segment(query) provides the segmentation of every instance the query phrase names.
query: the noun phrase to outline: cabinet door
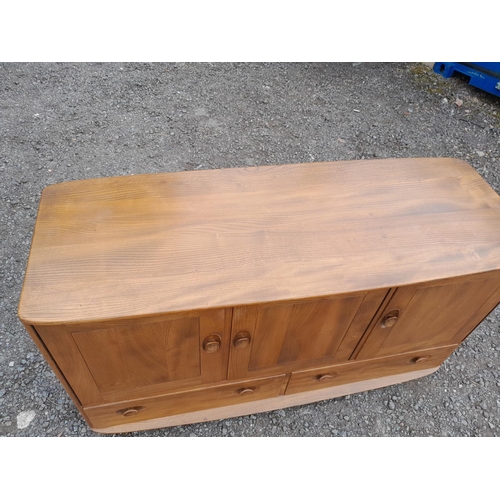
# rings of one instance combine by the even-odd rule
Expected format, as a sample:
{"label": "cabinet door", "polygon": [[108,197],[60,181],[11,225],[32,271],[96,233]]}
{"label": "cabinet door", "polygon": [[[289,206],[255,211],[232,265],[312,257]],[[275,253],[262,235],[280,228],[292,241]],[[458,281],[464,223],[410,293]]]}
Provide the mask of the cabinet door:
{"label": "cabinet door", "polygon": [[127,323],[103,328],[89,329],[61,327],[37,327],[38,333],[75,392],[83,404],[94,404],[100,402],[109,402],[164,393],[180,387],[191,386],[220,381],[226,379],[230,320],[230,310],[219,309],[196,315],[177,316],[172,318],[128,325]]}
{"label": "cabinet door", "polygon": [[355,356],[356,359],[366,359],[397,354],[442,346],[459,344],[485,317],[500,302],[500,275],[496,273],[488,276],[475,276],[398,288],[375,322],[364,343]]}
{"label": "cabinet door", "polygon": [[298,301],[276,304],[264,304],[248,307],[235,307],[233,313],[229,367],[229,378],[235,379],[267,374],[286,373],[299,368],[305,368],[323,363],[348,360],[383,300],[389,290],[385,289],[324,298],[319,300]]}

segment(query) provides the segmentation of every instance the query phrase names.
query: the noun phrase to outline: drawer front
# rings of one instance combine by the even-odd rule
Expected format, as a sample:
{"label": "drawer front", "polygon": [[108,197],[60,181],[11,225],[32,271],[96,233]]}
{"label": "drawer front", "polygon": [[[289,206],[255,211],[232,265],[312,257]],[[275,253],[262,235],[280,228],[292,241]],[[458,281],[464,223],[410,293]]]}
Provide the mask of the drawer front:
{"label": "drawer front", "polygon": [[203,388],[151,398],[135,400],[121,403],[88,407],[83,408],[95,428],[100,428],[180,414],[259,400],[274,397],[279,395],[285,379],[285,374],[280,376],[242,381],[236,383],[219,385],[215,387]]}
{"label": "drawer front", "polygon": [[404,373],[412,371],[433,368],[440,365],[458,346],[454,345],[440,348],[425,350],[416,352],[364,361],[355,361],[340,365],[332,365],[317,369],[295,372],[291,376],[285,394],[291,394],[345,384]]}

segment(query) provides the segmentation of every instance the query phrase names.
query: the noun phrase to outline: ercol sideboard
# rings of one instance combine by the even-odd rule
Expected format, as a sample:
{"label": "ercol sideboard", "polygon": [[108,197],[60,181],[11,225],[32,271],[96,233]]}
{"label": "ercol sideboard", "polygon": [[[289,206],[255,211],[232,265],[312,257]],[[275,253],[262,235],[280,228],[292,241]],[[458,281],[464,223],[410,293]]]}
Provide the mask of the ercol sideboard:
{"label": "ercol sideboard", "polygon": [[109,433],[142,430],[231,417],[308,403],[403,382],[433,373],[500,302],[500,198],[469,164],[452,158],[370,160],[255,167],[143,175],[64,182],[43,189],[19,307],[19,318],[92,429]]}

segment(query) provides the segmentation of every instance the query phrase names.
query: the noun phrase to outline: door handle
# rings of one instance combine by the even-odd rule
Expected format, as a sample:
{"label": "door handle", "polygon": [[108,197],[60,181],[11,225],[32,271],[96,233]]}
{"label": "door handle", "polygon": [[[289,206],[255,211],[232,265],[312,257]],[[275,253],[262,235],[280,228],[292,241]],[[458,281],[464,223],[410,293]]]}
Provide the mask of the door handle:
{"label": "door handle", "polygon": [[383,319],[381,324],[382,328],[390,328],[394,326],[397,322],[399,318],[400,312],[399,310],[393,310],[386,314]]}

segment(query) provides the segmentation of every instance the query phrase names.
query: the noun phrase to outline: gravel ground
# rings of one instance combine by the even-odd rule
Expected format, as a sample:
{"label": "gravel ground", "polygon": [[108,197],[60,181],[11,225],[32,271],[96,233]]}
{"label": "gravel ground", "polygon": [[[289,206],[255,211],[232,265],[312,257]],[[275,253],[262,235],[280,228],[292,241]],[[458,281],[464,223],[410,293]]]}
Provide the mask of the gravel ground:
{"label": "gravel ground", "polygon": [[[0,64],[0,225],[2,238],[0,276],[0,436],[98,436],[89,429],[16,317],[17,307],[40,195],[43,187],[57,182],[94,177],[258,165],[371,158],[451,156],[469,161],[494,189],[500,193],[500,100],[468,86],[462,78],[445,80],[421,64],[344,63],[340,64]],[[500,436],[500,308],[496,309],[435,374],[417,381],[329,401],[240,418],[139,433],[133,435],[152,436]]]}

